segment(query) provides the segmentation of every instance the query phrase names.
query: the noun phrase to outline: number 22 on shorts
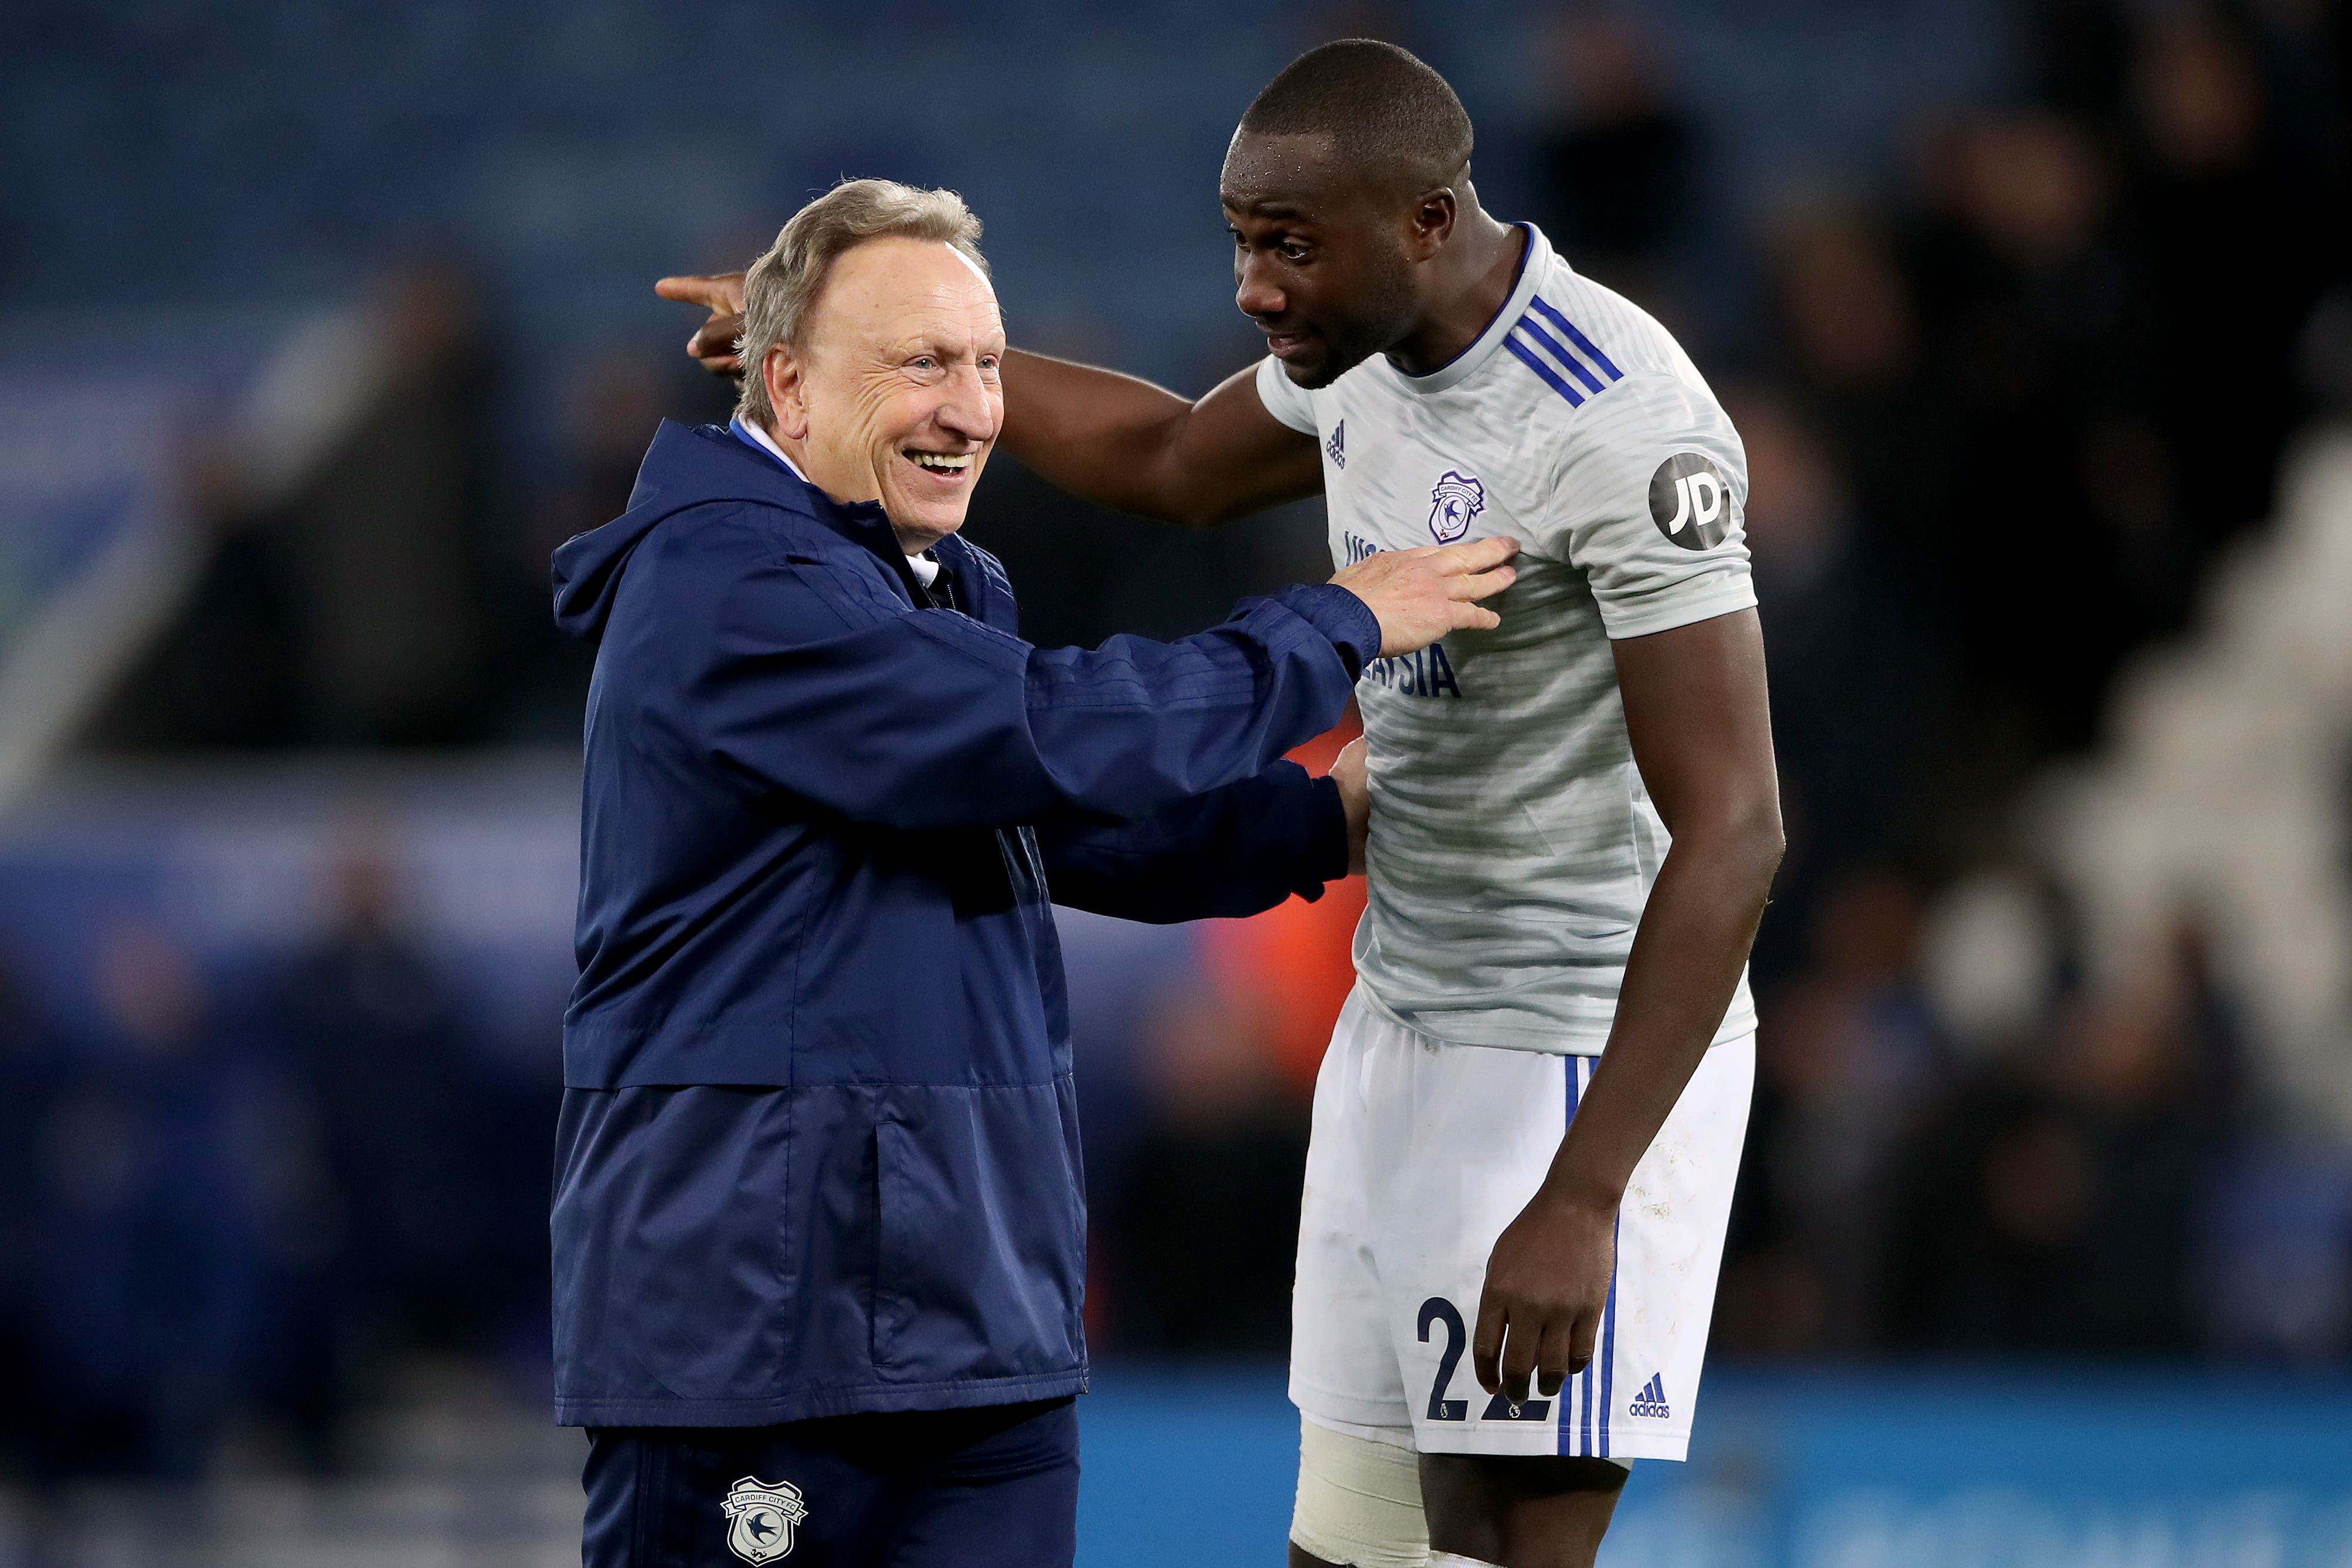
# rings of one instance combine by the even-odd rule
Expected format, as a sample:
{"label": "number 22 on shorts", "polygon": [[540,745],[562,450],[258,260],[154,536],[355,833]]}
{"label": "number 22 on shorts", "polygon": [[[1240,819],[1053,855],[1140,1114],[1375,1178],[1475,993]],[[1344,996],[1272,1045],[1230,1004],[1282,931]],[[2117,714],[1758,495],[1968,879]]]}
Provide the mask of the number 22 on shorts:
{"label": "number 22 on shorts", "polygon": [[[1417,1332],[1421,1343],[1429,1343],[1433,1323],[1443,1324],[1446,1341],[1440,1355],[1425,1413],[1430,1422],[1467,1420],[1468,1401],[1446,1396],[1466,1344],[1467,1334],[1464,1318],[1458,1309],[1446,1298],[1432,1296],[1423,1303],[1418,1315]],[[1549,1398],[1532,1398],[1514,1406],[1498,1391],[1481,1414],[1481,1420],[1539,1421],[1549,1419],[1552,1402]]]}

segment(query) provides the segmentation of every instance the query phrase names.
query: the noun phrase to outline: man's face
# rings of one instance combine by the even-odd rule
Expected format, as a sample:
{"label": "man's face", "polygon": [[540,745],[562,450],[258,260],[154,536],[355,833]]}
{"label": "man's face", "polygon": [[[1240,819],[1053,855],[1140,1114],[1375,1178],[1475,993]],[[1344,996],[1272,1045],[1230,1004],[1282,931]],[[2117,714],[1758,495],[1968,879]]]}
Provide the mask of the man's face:
{"label": "man's face", "polygon": [[1331,137],[1320,135],[1270,136],[1241,133],[1229,148],[1221,185],[1222,204],[1235,241],[1236,304],[1265,332],[1269,349],[1296,384],[1318,389],[1408,335],[1421,312],[1412,258],[1406,250],[1411,201],[1349,179],[1336,161]]}
{"label": "man's face", "polygon": [[999,370],[1005,344],[996,298],[980,271],[947,244],[891,237],[862,244],[836,259],[814,306],[803,347],[772,353],[766,367],[778,435],[803,444],[810,480],[837,501],[881,501],[899,540],[912,553],[960,528],[974,485],[1002,427],[1003,405]]}

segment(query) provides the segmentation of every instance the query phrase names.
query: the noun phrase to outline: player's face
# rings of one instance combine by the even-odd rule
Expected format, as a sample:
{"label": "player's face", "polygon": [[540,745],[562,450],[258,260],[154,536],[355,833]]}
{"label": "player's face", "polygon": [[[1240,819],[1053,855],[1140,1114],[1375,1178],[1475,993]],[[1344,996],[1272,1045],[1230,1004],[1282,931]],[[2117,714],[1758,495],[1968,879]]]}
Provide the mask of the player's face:
{"label": "player's face", "polygon": [[861,245],[837,259],[818,299],[805,347],[797,356],[780,350],[768,370],[779,434],[803,442],[812,481],[838,501],[880,500],[903,545],[922,549],[961,527],[974,486],[1002,427],[1003,403],[999,371],[1005,344],[996,299],[987,280],[962,256],[946,245],[891,237]]}
{"label": "player's face", "polygon": [[1348,370],[1407,337],[1421,312],[1412,267],[1403,243],[1401,203],[1349,180],[1335,166],[1329,137],[1236,135],[1226,161],[1220,193],[1235,247],[1236,303],[1265,333],[1269,348],[1295,383],[1310,388],[1327,386]]}

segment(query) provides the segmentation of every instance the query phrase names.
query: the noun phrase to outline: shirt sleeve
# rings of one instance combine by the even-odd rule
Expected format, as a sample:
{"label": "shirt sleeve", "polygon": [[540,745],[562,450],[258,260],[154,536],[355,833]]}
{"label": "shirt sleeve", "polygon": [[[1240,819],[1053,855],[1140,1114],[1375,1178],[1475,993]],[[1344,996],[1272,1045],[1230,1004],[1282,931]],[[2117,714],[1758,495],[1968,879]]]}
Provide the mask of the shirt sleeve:
{"label": "shirt sleeve", "polygon": [[1629,376],[1580,411],[1556,453],[1551,510],[1540,528],[1544,551],[1585,571],[1609,636],[1621,639],[1663,632],[1756,605],[1743,524],[1748,479],[1744,450],[1727,417],[1706,388],[1669,372]]}
{"label": "shirt sleeve", "polygon": [[1319,434],[1309,393],[1291,382],[1279,360],[1270,355],[1261,361],[1255,377],[1258,394],[1267,412],[1282,424],[1311,436]]}

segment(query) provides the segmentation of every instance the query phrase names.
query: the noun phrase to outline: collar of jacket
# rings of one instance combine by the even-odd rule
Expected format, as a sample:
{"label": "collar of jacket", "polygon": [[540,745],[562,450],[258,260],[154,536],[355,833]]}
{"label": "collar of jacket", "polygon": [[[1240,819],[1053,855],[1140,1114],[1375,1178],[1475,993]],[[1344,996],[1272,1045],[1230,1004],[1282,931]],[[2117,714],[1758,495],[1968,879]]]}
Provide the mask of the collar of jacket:
{"label": "collar of jacket", "polygon": [[[835,532],[866,548],[883,560],[899,582],[910,604],[919,607],[929,603],[880,502],[839,503],[734,428],[726,431],[729,441],[767,477],[771,485],[789,494],[795,507]],[[955,535],[945,536],[933,549],[933,556],[952,574],[964,603],[973,607],[973,619],[992,620],[982,609],[982,596],[990,589],[971,548]]]}
{"label": "collar of jacket", "polygon": [[[826,529],[847,543],[870,552],[899,588],[902,601],[914,609],[929,603],[879,503],[839,504],[723,425],[684,426],[664,420],[647,452],[626,510],[620,517],[569,539],[553,553],[551,579],[555,622],[565,633],[593,642],[601,639],[628,562],[642,541],[668,517],[685,509],[714,503],[739,502],[770,507]],[[950,535],[933,551],[942,565],[957,573],[958,602],[970,617],[1008,632],[1017,632],[1017,613],[1009,585],[987,553]]]}

